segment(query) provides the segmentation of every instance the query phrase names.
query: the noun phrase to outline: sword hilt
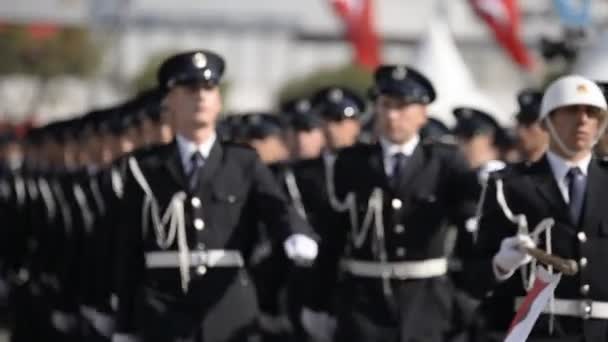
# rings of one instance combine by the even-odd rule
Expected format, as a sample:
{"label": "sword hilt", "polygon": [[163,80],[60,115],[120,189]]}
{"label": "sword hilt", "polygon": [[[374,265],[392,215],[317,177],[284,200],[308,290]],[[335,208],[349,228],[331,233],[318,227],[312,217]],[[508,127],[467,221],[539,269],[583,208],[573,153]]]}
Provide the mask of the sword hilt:
{"label": "sword hilt", "polygon": [[522,247],[529,255],[533,257],[544,265],[551,266],[563,274],[570,276],[576,275],[579,270],[577,262],[571,259],[567,259],[548,253],[543,250],[536,248]]}

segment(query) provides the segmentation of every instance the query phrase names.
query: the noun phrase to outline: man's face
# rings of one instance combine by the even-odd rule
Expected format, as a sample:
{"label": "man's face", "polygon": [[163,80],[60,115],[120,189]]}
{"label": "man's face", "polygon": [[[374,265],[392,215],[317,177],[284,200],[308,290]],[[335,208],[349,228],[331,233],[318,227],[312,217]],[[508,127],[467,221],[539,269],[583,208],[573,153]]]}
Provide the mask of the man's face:
{"label": "man's face", "polygon": [[577,153],[591,150],[595,141],[598,137],[600,127],[605,117],[605,113],[597,107],[582,105],[574,105],[561,107],[552,112],[549,117],[558,137],[570,151]]}
{"label": "man's face", "polygon": [[192,85],[178,85],[172,88],[167,95],[165,102],[167,109],[171,114],[173,123],[175,128],[178,132],[189,131],[209,127],[213,128],[222,109],[221,94],[218,86],[202,84],[194,84]]}
{"label": "man's face", "polygon": [[276,135],[272,135],[262,139],[255,139],[250,142],[250,145],[257,151],[260,158],[265,164],[269,164],[280,161],[287,160],[289,156],[289,152],[285,143],[281,137]]}
{"label": "man's face", "polygon": [[337,121],[326,121],[325,128],[329,147],[333,149],[340,149],[354,145],[361,130],[361,125],[357,119],[345,119]]}
{"label": "man's face", "polygon": [[498,151],[494,145],[494,138],[492,134],[476,134],[469,137],[459,137],[458,140],[459,146],[469,164],[472,169],[477,169],[487,162],[498,158]]}
{"label": "man's face", "polygon": [[419,130],[423,127],[427,120],[426,105],[415,103],[409,103],[400,98],[380,95],[375,103],[375,109],[377,116],[377,123],[381,134],[390,141],[397,144],[404,144],[417,134]]}
{"label": "man's face", "polygon": [[296,131],[296,151],[297,157],[304,159],[309,159],[316,158],[320,156],[322,151],[325,146],[325,139],[322,130],[318,128],[307,131]]}

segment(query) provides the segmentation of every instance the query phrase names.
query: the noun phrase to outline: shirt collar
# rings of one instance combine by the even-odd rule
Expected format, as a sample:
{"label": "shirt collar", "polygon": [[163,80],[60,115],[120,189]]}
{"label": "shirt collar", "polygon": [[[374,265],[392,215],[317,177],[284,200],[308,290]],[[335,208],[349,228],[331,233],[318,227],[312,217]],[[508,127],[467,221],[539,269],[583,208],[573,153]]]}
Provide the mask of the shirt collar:
{"label": "shirt collar", "polygon": [[588,169],[592,158],[592,154],[590,153],[582,159],[576,162],[569,161],[551,151],[547,151],[547,158],[552,170],[554,175],[557,180],[564,180],[570,168],[574,167],[578,167],[585,176],[589,175],[588,174]]}
{"label": "shirt collar", "polygon": [[407,142],[403,144],[395,144],[383,137],[380,138],[380,143],[382,147],[385,157],[390,157],[398,153],[402,153],[406,156],[411,156],[418,145],[420,141],[419,135],[416,135]]}
{"label": "shirt collar", "polygon": [[217,138],[216,133],[212,133],[212,135],[203,143],[199,145],[179,134],[176,135],[176,139],[182,162],[186,169],[190,167],[191,158],[194,152],[199,151],[203,157],[203,158],[207,159],[214,144]]}

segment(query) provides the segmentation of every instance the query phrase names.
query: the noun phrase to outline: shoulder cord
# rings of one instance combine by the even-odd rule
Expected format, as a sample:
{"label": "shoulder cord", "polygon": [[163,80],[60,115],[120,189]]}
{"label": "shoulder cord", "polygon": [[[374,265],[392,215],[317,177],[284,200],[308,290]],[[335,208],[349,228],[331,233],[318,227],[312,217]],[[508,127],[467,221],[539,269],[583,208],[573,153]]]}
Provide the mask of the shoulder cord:
{"label": "shoulder cord", "polygon": [[[388,259],[385,242],[385,232],[383,212],[384,206],[384,194],[381,188],[374,188],[369,198],[366,212],[360,228],[358,219],[356,195],[354,192],[348,192],[343,201],[338,200],[335,191],[335,185],[333,179],[335,161],[323,159],[325,162],[325,173],[326,183],[330,204],[335,211],[342,212],[348,211],[351,225],[351,238],[355,248],[360,248],[365,242],[371,228],[372,221],[374,222],[375,234],[376,239],[373,240],[372,246],[372,252],[378,256],[379,260],[382,264],[386,263]],[[386,297],[390,300],[393,295],[392,289],[390,285],[390,274],[383,273],[383,290]]]}
{"label": "shoulder cord", "polygon": [[32,178],[28,178],[26,182],[27,182],[27,188],[28,192],[31,196],[32,199],[37,200],[38,198],[38,191],[35,180]]}
{"label": "shoulder cord", "polygon": [[50,188],[48,183],[46,179],[39,177],[38,180],[38,184],[41,196],[47,208],[47,217],[50,223],[55,219],[56,215],[56,205]]}
{"label": "shoulder cord", "polygon": [[120,173],[121,172],[117,170],[115,166],[114,165],[111,169],[111,178],[112,188],[115,194],[119,199],[123,197],[123,186],[124,188],[122,177]]}
{"label": "shoulder cord", "polygon": [[[368,213],[375,217],[375,231],[376,239],[373,240],[372,251],[377,254],[380,262],[383,266],[388,262],[388,254],[386,250],[385,237],[385,232],[383,212],[384,202],[383,197],[383,190],[379,188],[375,188],[373,191],[368,204]],[[394,300],[393,293],[390,282],[390,278],[391,274],[387,272],[383,272],[382,276],[383,286],[383,291],[388,300],[390,301]],[[365,225],[371,226],[371,222],[367,220],[369,216],[366,214],[363,231],[364,231],[366,227]]]}
{"label": "shoulder cord", "polygon": [[284,177],[286,184],[287,190],[292,200],[293,205],[298,213],[303,219],[307,220],[307,213],[302,201],[301,193],[298,186],[296,181],[295,176],[291,169],[286,169]]}
{"label": "shoulder cord", "polygon": [[343,201],[339,200],[335,192],[335,185],[333,180],[334,172],[335,160],[330,160],[326,158],[323,158],[325,174],[326,184],[329,200],[331,205],[333,209],[339,212],[343,212],[351,209],[354,204],[356,208],[355,194],[351,192],[348,193]]}
{"label": "shoulder cord", "polygon": [[[497,201],[503,212],[508,220],[518,225],[518,234],[530,235],[534,242],[538,243],[541,233],[545,232],[545,245],[547,253],[552,254],[552,240],[551,231],[555,222],[553,218],[546,218],[540,221],[530,234],[526,216],[522,214],[514,215],[508,206],[503,189],[503,184],[501,179],[496,179],[497,197]],[[532,287],[535,280],[537,267],[539,267],[537,261],[533,259],[530,265],[530,274],[528,275],[526,267],[524,266],[520,268],[524,288],[528,292]],[[553,313],[555,304],[554,295],[552,295],[549,304],[550,317],[548,330],[552,333],[554,329],[554,317]],[[549,266],[547,271],[553,275],[553,267]]]}
{"label": "shoulder cord", "polygon": [[76,201],[80,208],[82,214],[85,232],[90,235],[93,231],[94,220],[95,219],[87,200],[86,195],[79,183],[74,183],[72,188]]}
{"label": "shoulder cord", "polygon": [[[159,204],[152,191],[135,158],[129,157],[129,167],[135,179],[145,194],[142,210],[142,235],[146,235],[149,223],[149,216],[151,218],[155,233],[158,246],[162,249],[167,249],[171,247],[177,234],[177,240],[179,255],[181,283],[183,293],[187,292],[190,279],[190,254],[187,239],[185,225],[184,203],[187,196],[185,192],[181,191],[174,194],[161,219]],[[164,228],[168,224],[168,231]]]}
{"label": "shoulder cord", "polygon": [[22,176],[17,174],[14,179],[15,181],[15,190],[17,201],[17,203],[19,207],[23,207],[25,203],[25,184]]}
{"label": "shoulder cord", "polygon": [[55,193],[62,213],[64,226],[65,230],[68,235],[72,233],[72,223],[71,210],[68,205],[62,188],[56,180],[52,182],[51,188]]}
{"label": "shoulder cord", "polygon": [[488,184],[489,180],[482,183],[482,187],[480,197],[476,205],[475,214],[473,217],[465,221],[465,229],[473,235],[473,242],[476,243],[478,235],[479,223],[483,214],[483,207],[485,199],[487,192]]}
{"label": "shoulder cord", "polygon": [[[333,180],[335,160],[331,160],[323,159],[324,163],[325,177],[328,197],[331,207],[336,211],[340,213],[348,211],[350,221],[353,232],[353,236],[356,236],[356,231],[358,231],[359,225],[359,221],[357,213],[356,193],[352,192],[347,193],[343,201],[339,200],[335,192],[335,184]],[[363,234],[363,242],[365,239],[365,234]],[[362,242],[355,245],[361,246]],[[369,211],[369,204],[368,206],[368,213]],[[366,219],[368,214],[366,212]]]}
{"label": "shoulder cord", "polygon": [[96,205],[99,210],[99,211],[102,216],[105,215],[106,211],[105,203],[101,194],[100,188],[99,187],[98,178],[94,177],[89,179],[89,187],[90,185],[92,195]]}

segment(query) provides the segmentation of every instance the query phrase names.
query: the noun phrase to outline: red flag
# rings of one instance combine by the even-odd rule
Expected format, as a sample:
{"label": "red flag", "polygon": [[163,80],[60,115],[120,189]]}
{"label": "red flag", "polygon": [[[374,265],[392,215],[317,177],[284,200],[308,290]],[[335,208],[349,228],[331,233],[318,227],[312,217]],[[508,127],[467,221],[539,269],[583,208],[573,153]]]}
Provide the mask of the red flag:
{"label": "red flag", "polygon": [[536,273],[536,277],[533,286],[528,293],[519,307],[513,319],[509,330],[504,342],[513,342],[526,341],[532,330],[538,318],[551,299],[556,288],[561,278],[561,274],[552,274],[547,271],[543,267],[539,267]]}
{"label": "red flag", "polygon": [[474,10],[487,24],[492,30],[498,43],[504,47],[515,62],[526,70],[532,70],[534,62],[526,47],[520,37],[520,11],[516,0],[470,0]]}
{"label": "red flag", "polygon": [[380,47],[379,38],[374,26],[374,22],[373,5],[372,0],[330,0],[336,13],[342,20],[345,27],[347,37],[354,49],[356,63],[369,70],[373,70],[380,64]]}
{"label": "red flag", "polygon": [[34,23],[27,25],[27,29],[30,35],[33,39],[40,40],[46,40],[54,37],[58,34],[60,29],[57,25],[48,23]]}

